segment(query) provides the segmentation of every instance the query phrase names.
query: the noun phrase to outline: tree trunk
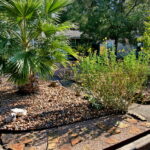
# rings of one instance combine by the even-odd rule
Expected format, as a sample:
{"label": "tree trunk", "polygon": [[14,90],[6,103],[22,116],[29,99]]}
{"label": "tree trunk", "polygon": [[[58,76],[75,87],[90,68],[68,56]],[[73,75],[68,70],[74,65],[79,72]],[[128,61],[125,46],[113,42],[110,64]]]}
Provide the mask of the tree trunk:
{"label": "tree trunk", "polygon": [[26,84],[18,87],[18,93],[23,94],[30,94],[37,93],[39,90],[39,86],[37,77],[35,75],[31,75],[29,78],[29,82]]}
{"label": "tree trunk", "polygon": [[115,38],[115,54],[117,58],[118,50],[118,38]]}

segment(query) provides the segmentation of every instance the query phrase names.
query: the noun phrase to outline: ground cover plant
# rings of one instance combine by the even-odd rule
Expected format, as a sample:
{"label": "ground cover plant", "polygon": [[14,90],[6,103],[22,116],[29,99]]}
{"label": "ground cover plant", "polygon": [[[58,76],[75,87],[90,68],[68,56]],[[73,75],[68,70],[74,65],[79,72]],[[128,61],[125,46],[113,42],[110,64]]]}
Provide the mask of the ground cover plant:
{"label": "ground cover plant", "polygon": [[89,96],[89,100],[92,104],[98,108],[104,107],[106,109],[113,109],[121,111],[126,111],[128,107],[131,103],[135,101],[135,93],[143,88],[146,83],[149,72],[149,55],[143,52],[139,53],[139,57],[137,60],[134,50],[130,52],[127,56],[125,56],[123,60],[117,60],[114,51],[112,51],[105,49],[105,51],[103,55],[99,56],[96,55],[91,53],[91,55],[86,57],[81,58],[81,61],[74,67],[73,68],[75,74],[75,78],[78,83],[80,81],[81,85],[86,92],[87,92]]}

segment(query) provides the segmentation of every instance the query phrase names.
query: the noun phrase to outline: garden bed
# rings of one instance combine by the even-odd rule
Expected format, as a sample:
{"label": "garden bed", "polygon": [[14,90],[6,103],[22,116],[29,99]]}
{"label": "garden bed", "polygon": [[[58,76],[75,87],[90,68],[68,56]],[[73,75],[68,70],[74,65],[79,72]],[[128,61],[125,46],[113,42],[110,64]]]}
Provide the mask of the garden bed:
{"label": "garden bed", "polygon": [[[46,128],[59,126],[76,122],[110,114],[115,113],[115,111],[111,110],[97,110],[92,108],[87,100],[84,99],[83,96],[76,96],[76,92],[70,89],[64,87],[60,85],[61,86],[55,87],[49,87],[50,82],[40,81],[40,91],[38,94],[25,96],[20,95],[16,94],[17,90],[14,86],[14,85],[9,82],[8,83],[4,77],[1,84],[0,85],[0,130],[11,130],[15,131],[26,130],[33,130]],[[6,122],[6,118],[10,115],[11,111],[14,108],[20,108],[25,109],[27,110],[27,114],[26,116],[18,117],[16,120],[9,123]]]}

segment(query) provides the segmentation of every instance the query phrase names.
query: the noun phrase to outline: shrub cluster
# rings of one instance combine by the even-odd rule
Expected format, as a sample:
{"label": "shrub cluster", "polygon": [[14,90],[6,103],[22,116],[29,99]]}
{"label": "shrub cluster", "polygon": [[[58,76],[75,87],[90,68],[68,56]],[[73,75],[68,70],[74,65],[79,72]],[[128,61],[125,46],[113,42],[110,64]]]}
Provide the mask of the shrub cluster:
{"label": "shrub cluster", "polygon": [[149,73],[149,55],[144,53],[143,52],[139,53],[139,57],[137,60],[135,53],[135,51],[130,52],[127,56],[125,56],[123,60],[116,60],[116,57],[114,51],[105,50],[105,51],[102,56],[98,56],[95,54],[91,54],[87,57],[81,58],[80,62],[73,68],[75,76],[75,80],[80,82],[81,83],[84,90],[88,93],[91,98],[90,99],[93,105],[98,106],[102,106],[108,109],[113,109],[121,111],[126,111],[130,103],[131,104],[134,100],[134,96],[137,91],[142,89],[145,84],[147,80],[147,77]]}

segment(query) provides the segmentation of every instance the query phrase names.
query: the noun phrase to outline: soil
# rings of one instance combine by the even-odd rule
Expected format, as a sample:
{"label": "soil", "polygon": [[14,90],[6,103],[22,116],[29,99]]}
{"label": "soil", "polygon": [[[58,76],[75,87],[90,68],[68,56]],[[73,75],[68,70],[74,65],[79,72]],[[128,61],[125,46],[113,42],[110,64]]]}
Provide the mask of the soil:
{"label": "soil", "polygon": [[[16,88],[12,83],[8,82],[6,78],[2,78],[1,77],[2,81],[0,84],[0,130],[11,130],[15,131],[26,130],[31,130],[55,127],[59,126],[89,119],[114,113],[114,111],[112,110],[97,110],[92,108],[87,100],[84,99],[82,95],[80,96],[76,96],[76,92],[68,88],[64,87],[60,85],[56,87],[51,87],[49,86],[51,82],[49,81],[41,81],[39,82],[39,86],[40,90],[38,94],[22,96],[17,94],[17,90]],[[28,115],[19,117],[14,121],[12,121],[8,123],[6,120],[10,115],[13,108],[20,108],[25,109],[27,110],[27,114]]]}

